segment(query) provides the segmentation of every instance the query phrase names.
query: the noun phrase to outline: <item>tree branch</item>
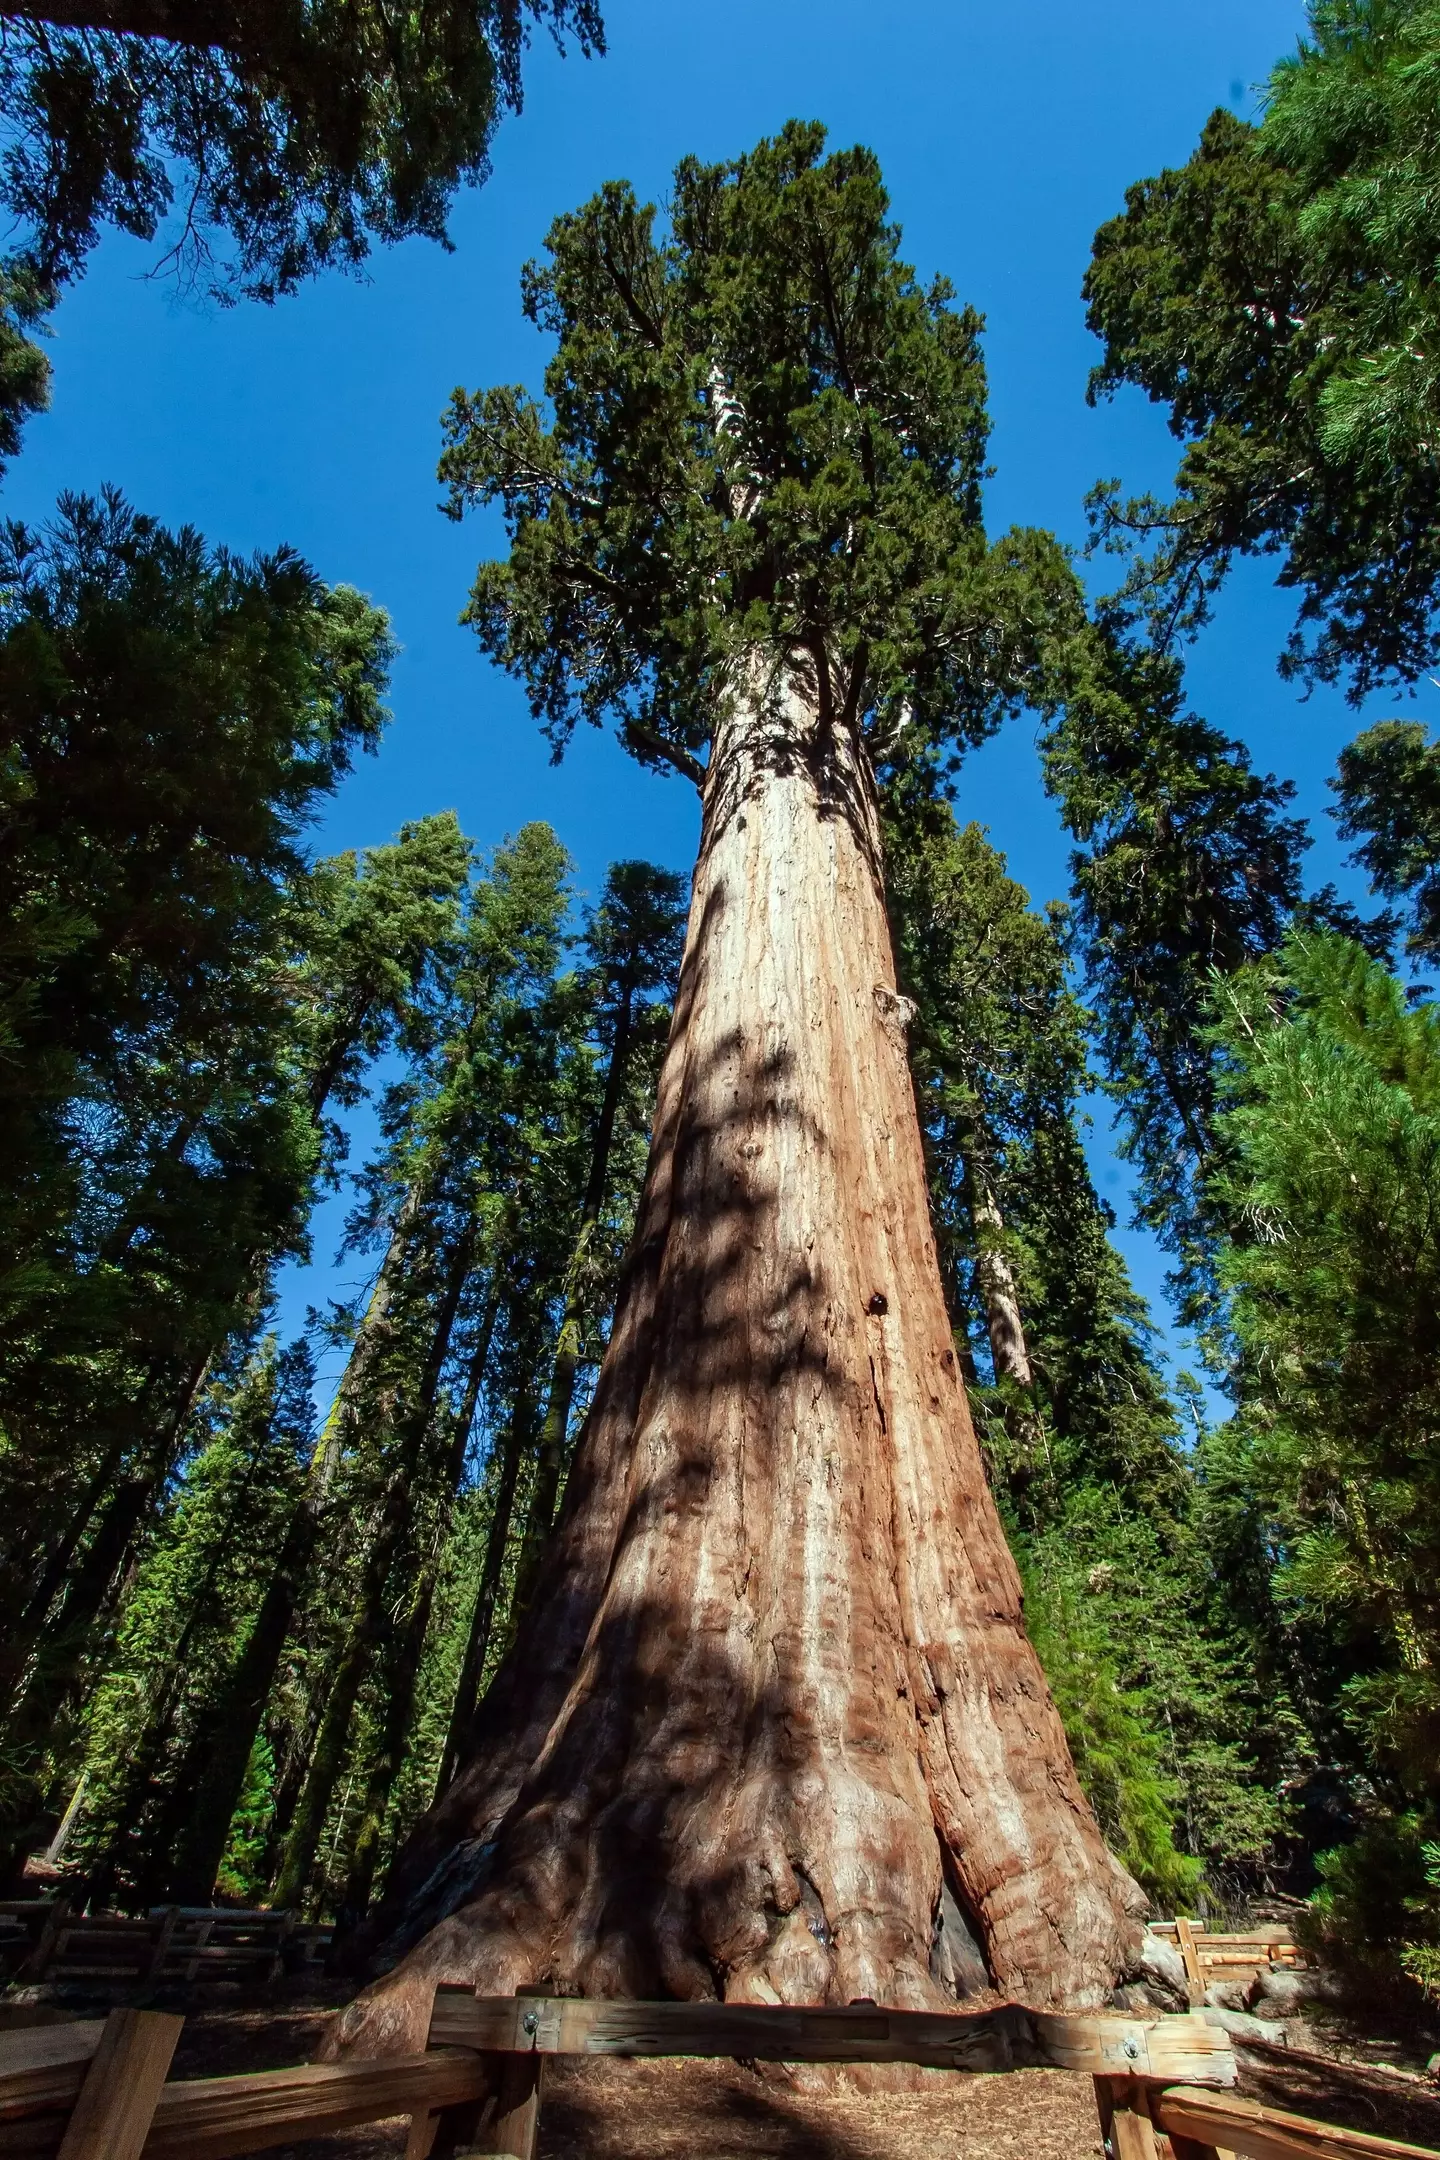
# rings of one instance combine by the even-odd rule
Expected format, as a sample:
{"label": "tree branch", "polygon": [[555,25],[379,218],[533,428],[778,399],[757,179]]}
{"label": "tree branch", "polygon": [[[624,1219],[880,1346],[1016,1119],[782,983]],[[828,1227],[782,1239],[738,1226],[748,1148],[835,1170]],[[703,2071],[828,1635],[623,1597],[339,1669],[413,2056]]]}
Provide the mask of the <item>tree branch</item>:
{"label": "tree branch", "polygon": [[266,40],[270,9],[263,5],[250,9],[248,24],[243,28],[239,9],[228,0],[0,0],[0,20],[44,23],[56,28],[137,36],[203,48],[249,49]]}
{"label": "tree branch", "polygon": [[642,751],[669,765],[693,784],[698,792],[703,792],[707,771],[692,754],[681,746],[670,743],[658,733],[632,717],[626,717],[621,730],[622,740],[626,745]]}

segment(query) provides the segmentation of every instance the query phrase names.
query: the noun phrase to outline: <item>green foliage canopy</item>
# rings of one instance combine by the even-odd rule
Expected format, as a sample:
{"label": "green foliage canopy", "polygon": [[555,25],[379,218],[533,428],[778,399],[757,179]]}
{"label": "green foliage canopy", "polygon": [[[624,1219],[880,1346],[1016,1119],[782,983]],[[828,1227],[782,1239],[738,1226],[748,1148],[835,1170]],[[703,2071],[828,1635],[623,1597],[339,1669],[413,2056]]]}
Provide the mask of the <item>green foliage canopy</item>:
{"label": "green foliage canopy", "polygon": [[502,110],[521,105],[521,57],[531,21],[587,50],[604,48],[595,0],[447,0],[421,8],[393,10],[364,0],[10,0],[0,49],[0,114],[6,138],[0,165],[0,194],[22,230],[25,258],[47,286],[75,277],[105,223],[149,241],[179,203],[181,223],[170,253],[183,278],[222,300],[250,296],[272,301],[321,269],[362,265],[374,238],[393,242],[416,233],[444,243],[446,210],[456,186],[486,177],[489,145]]}
{"label": "green foliage canopy", "polygon": [[1140,582],[1167,621],[1204,614],[1208,594],[1235,554],[1280,554],[1280,581],[1300,591],[1298,618],[1282,666],[1292,676],[1349,682],[1356,700],[1380,683],[1412,680],[1440,654],[1440,467],[1435,456],[1440,415],[1440,311],[1433,268],[1440,245],[1440,155],[1433,119],[1440,80],[1440,11],[1431,0],[1311,0],[1308,39],[1271,74],[1263,120],[1255,127],[1217,110],[1189,162],[1130,188],[1125,212],[1099,231],[1085,288],[1091,324],[1106,344],[1091,396],[1133,382],[1170,410],[1172,431],[1185,442],[1174,505],[1107,503],[1109,519],[1160,543]]}
{"label": "green foliage canopy", "polygon": [[1366,870],[1373,889],[1389,899],[1409,903],[1408,951],[1421,962],[1440,962],[1440,749],[1430,741],[1427,730],[1417,722],[1388,720],[1364,730],[1340,755],[1337,777],[1331,784],[1339,799],[1338,824],[1342,837],[1360,841],[1352,858]]}
{"label": "green foliage canopy", "polygon": [[923,288],[902,261],[875,157],[861,148],[824,157],[824,130],[797,123],[725,166],[686,160],[676,169],[667,230],[617,182],[550,229],[547,262],[525,272],[524,311],[559,342],[545,379],[549,410],[517,385],[454,396],[441,468],[456,516],[472,503],[500,502],[511,538],[509,561],[482,565],[467,612],[484,650],[520,677],[558,753],[577,724],[611,721],[641,763],[676,768],[698,782],[731,665],[750,647],[786,660],[813,684],[821,731],[867,724],[880,754],[907,728],[912,746],[980,740],[1040,680],[1048,625],[1081,616],[1072,572],[1053,539],[1020,531],[987,546],[978,503],[987,434],[978,316],[957,308],[943,279]]}
{"label": "green foliage canopy", "polygon": [[[279,1021],[280,982],[255,966],[275,955],[303,825],[360,751],[377,744],[391,644],[386,620],[354,591],[328,592],[298,558],[285,553],[248,563],[208,548],[192,530],[170,535],[111,495],[100,502],[68,497],[48,533],[11,525],[3,533],[0,699],[8,722],[3,781],[5,963],[0,998],[0,1096],[16,1167],[5,1243],[14,1263],[78,1206],[97,1157],[85,1128],[128,1118],[141,1091],[169,1088],[172,1140],[192,1108],[187,1092],[195,1058]],[[103,1188],[84,1195],[92,1211],[123,1211],[125,1193]]]}
{"label": "green foliage canopy", "polygon": [[1277,956],[1223,985],[1218,1004],[1228,1103],[1222,1121],[1230,1156],[1216,1180],[1222,1207],[1250,1233],[1225,1251],[1221,1269],[1243,1358],[1240,1421],[1250,1449],[1250,1473],[1278,1528],[1281,1593],[1340,1640],[1350,1668],[1338,1702],[1372,1774],[1433,1805],[1440,1738],[1440,1597],[1437,1371],[1440,1367],[1440,1007],[1409,1004],[1399,982],[1353,942],[1327,932],[1295,932]]}
{"label": "green foliage canopy", "polygon": [[[7,1655],[23,1656],[96,1509],[110,1509],[118,1556],[165,1466],[205,1365],[236,1327],[253,1326],[268,1264],[303,1245],[310,1193],[324,1154],[295,1015],[299,925],[310,893],[301,836],[318,803],[380,731],[390,642],[386,619],[352,591],[328,592],[293,555],[240,562],[187,531],[171,535],[114,497],[67,500],[49,532],[5,529],[0,673],[6,740],[1,779],[0,1105],[10,1142],[0,1204],[6,1262],[0,1292],[0,1487],[5,1499],[6,1594],[34,1611],[7,1615]],[[75,1575],[66,1590],[79,1649],[105,1591],[101,1540],[84,1594]]]}
{"label": "green foliage canopy", "polygon": [[49,406],[50,372],[49,361],[35,338],[49,297],[47,289],[22,264],[0,269],[0,467],[18,453],[24,419]]}
{"label": "green foliage canopy", "polygon": [[[980,1253],[999,1244],[1018,1297],[1034,1384],[1027,1397],[972,1379],[972,1407],[1026,1586],[1027,1620],[1060,1708],[1080,1776],[1113,1847],[1164,1906],[1193,1901],[1202,1863],[1223,1873],[1261,1858],[1276,1827],[1277,1750],[1254,1747],[1259,1705],[1248,1638],[1217,1575],[1205,1485],[1179,1445],[1178,1420],[1151,1351],[1148,1316],[1110,1237],[1114,1219],[1094,1190],[1080,1138],[1078,1098],[1086,1084],[1085,1017],[1068,987],[1059,922],[1035,913],[978,825],[962,827],[922,790],[897,788],[886,799],[887,886],[901,980],[915,1007],[908,1038],[931,1179],[932,1214],[956,1327],[977,1376],[987,1354]],[[1286,1724],[1272,1691],[1267,1712],[1272,1727]],[[989,1207],[975,1209],[977,1168]]]}
{"label": "green foliage canopy", "polygon": [[1139,1217],[1176,1257],[1176,1281],[1193,1317],[1213,1308],[1213,1206],[1205,1187],[1215,1143],[1213,1051],[1204,1038],[1213,976],[1229,973],[1273,948],[1301,899],[1301,860],[1309,841],[1303,822],[1288,813],[1294,786],[1256,773],[1243,746],[1186,709],[1179,664],[1148,646],[1111,643],[1118,698],[1075,700],[1044,741],[1045,781],[1080,849],[1072,856],[1071,948],[1081,964],[1107,1089],[1120,1108],[1122,1154],[1137,1166]]}

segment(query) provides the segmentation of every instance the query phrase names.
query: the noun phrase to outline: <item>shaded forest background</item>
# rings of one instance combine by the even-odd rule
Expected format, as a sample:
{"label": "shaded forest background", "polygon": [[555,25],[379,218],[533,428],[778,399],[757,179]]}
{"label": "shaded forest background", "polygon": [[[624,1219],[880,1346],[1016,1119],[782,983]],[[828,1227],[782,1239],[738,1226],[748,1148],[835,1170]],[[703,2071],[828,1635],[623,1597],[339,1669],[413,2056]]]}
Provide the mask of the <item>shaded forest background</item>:
{"label": "shaded forest background", "polygon": [[[45,531],[7,527],[0,570],[2,864],[0,1415],[4,1585],[0,1829],[12,1878],[40,1851],[94,1904],[277,1900],[359,1927],[407,1830],[454,1770],[472,1714],[533,1587],[623,1269],[679,959],[685,895],[670,872],[621,860],[587,911],[555,834],[537,822],[483,857],[444,810],[364,853],[317,860],[307,837],[320,807],[380,736],[393,639],[382,611],[285,552],[244,561],[109,497],[64,500]],[[945,1280],[991,1475],[1026,1582],[1030,1625],[1105,1834],[1162,1908],[1224,1907],[1266,1887],[1305,1897],[1332,1949],[1425,1988],[1440,1979],[1440,1706],[1435,1683],[1440,1020],[1419,974],[1440,959],[1440,753],[1413,721],[1364,730],[1336,773],[1336,811],[1380,904],[1368,921],[1308,883],[1290,789],[1186,703],[1182,654],[1238,554],[1273,553],[1300,609],[1285,665],[1298,679],[1404,685],[1436,663],[1432,163],[1425,117],[1440,53],[1433,9],[1318,6],[1306,56],[1278,72],[1262,125],[1217,115],[1189,166],[1141,185],[1098,241],[1086,292],[1105,351],[1096,391],[1136,382],[1168,406],[1185,449],[1173,501],[1093,505],[1125,580],[1049,658],[1044,774],[1075,843],[1071,902],[1039,915],[979,826],[958,824],[934,762],[885,762],[888,891]],[[204,77],[126,68],[133,32],[7,45],[11,200],[29,234],[7,268],[0,378],[9,455],[47,391],[37,327],[106,218],[154,234],[202,90],[236,176],[202,205],[196,274],[261,300],[404,231],[439,231],[447,189],[481,173],[496,110],[518,90],[519,49],[466,47],[425,125],[406,133],[363,51],[361,132],[324,133],[324,50],[276,88],[271,56],[239,51]],[[1143,1220],[1159,1235],[1227,1416],[1190,1375],[1166,1376],[1084,1159],[1081,1102],[1096,1080],[1115,1101]],[[272,1324],[277,1270],[305,1250],[318,1198],[344,1188],[367,1289],[284,1342]],[[368,1096],[379,1114],[374,1154],[350,1161],[344,1117]],[[345,1355],[333,1401],[316,1403],[319,1346]],[[561,28],[597,43],[592,15],[552,10]],[[99,151],[75,115],[115,109]]]}

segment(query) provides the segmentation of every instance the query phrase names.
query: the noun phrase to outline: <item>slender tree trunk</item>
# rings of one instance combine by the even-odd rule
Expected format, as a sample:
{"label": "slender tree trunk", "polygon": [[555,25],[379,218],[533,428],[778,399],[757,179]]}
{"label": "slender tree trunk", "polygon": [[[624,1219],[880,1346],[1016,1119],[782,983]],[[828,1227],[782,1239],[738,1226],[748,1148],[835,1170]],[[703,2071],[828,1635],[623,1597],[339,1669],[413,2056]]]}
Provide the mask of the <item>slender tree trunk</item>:
{"label": "slender tree trunk", "polygon": [[313,1121],[318,1130],[330,1096],[346,1059],[359,1041],[367,1021],[377,1005],[378,998],[372,987],[352,1001],[342,1027],[337,1031],[327,1054],[317,1067],[305,1092]]}
{"label": "slender tree trunk", "polygon": [[632,1039],[632,987],[628,981],[622,984],[603,1099],[594,1137],[578,1232],[567,1275],[566,1305],[558,1338],[515,1585],[512,1610],[517,1617],[528,1607],[553,1523],[564,1459],[586,1313],[586,1271],[588,1247],[606,1197],[615,1123],[627,1076]]}
{"label": "slender tree trunk", "polygon": [[342,1927],[353,1928],[364,1919],[371,1897],[392,1788],[402,1766],[414,1716],[417,1683],[431,1613],[438,1569],[439,1538],[437,1533],[434,1559],[428,1562],[416,1584],[403,1628],[387,1648],[383,1713],[378,1742],[368,1768],[359,1824],[352,1845],[339,1914]]}
{"label": "slender tree trunk", "polygon": [[[113,1437],[56,1544],[41,1560],[26,1604],[0,1648],[0,1673],[4,1673],[7,1696],[12,1693],[53,1618],[57,1599],[64,1593],[59,1620],[48,1630],[53,1638],[62,1628],[67,1639],[78,1634],[99,1615],[110,1580],[118,1572],[126,1549],[123,1538],[116,1544],[116,1524],[143,1521],[147,1499],[157,1488],[195,1399],[204,1367],[193,1360],[167,1410],[161,1412],[162,1430],[158,1446],[153,1432],[155,1398],[163,1395],[167,1373],[173,1382],[173,1369],[154,1361],[136,1396],[127,1407],[125,1428]],[[110,1574],[95,1588],[90,1556],[98,1551],[114,1555]],[[90,1552],[74,1570],[74,1558],[94,1525]],[[119,1476],[128,1452],[136,1456],[129,1477]],[[94,1601],[86,1621],[84,1599]],[[8,1716],[21,1716],[19,1705]]]}
{"label": "slender tree trunk", "polygon": [[[185,1621],[163,1667],[143,1729],[135,1741],[122,1792],[113,1817],[114,1829],[107,1852],[90,1879],[89,1901],[93,1909],[106,1904],[112,1894],[127,1832],[134,1852],[147,1798],[154,1791],[156,1773],[172,1733],[184,1690],[193,1640],[207,1613],[214,1587],[229,1551],[229,1529],[241,1518],[261,1462],[263,1443],[252,1456],[229,1509],[227,1523],[214,1534],[201,1579],[192,1592]],[[159,1821],[145,1840],[152,1850],[139,1871],[147,1889],[154,1881],[156,1853],[163,1853],[173,1835],[173,1818],[178,1807],[188,1806],[193,1788],[182,1761],[180,1775],[162,1796]]]}
{"label": "slender tree trunk", "polygon": [[[309,1514],[295,1519],[239,1659],[227,1679],[215,1713],[203,1722],[208,1749],[188,1748],[176,1790],[191,1795],[173,1861],[166,1869],[163,1889],[156,1892],[168,1902],[199,1905],[209,1903],[263,1715],[317,1534],[317,1519]],[[190,1775],[204,1763],[197,1783]]]}
{"label": "slender tree trunk", "polygon": [[[123,1605],[138,1551],[136,1541],[162,1488],[208,1370],[208,1353],[196,1357],[180,1379],[159,1437],[151,1440],[129,1472],[116,1483],[99,1515],[88,1548],[66,1583],[63,1597],[52,1613],[33,1598],[31,1611],[45,1615],[28,1644],[13,1646],[17,1669],[22,1669],[26,1651],[33,1650],[29,1676],[4,1722],[5,1742],[13,1758],[22,1762],[42,1751],[49,1736],[81,1690],[86,1664],[118,1602]],[[148,1396],[152,1382],[147,1382],[140,1401]]]}
{"label": "slender tree trunk", "polygon": [[125,1455],[125,1441],[118,1439],[111,1443],[54,1546],[40,1561],[26,1602],[15,1623],[6,1629],[4,1642],[0,1649],[0,1690],[8,1701],[23,1674],[31,1652],[69,1576],[74,1559],[111,1486]]}
{"label": "slender tree trunk", "polygon": [[474,1721],[493,1629],[513,1515],[519,1471],[530,1435],[532,1397],[526,1384],[517,1393],[504,1438],[499,1471],[478,1588],[436,1788],[437,1798],[445,1791],[472,1744]]}
{"label": "slender tree trunk", "polygon": [[359,1829],[355,1838],[342,1903],[343,1916],[351,1926],[362,1921],[369,1906],[391,1789],[402,1767],[414,1720],[418,1682],[450,1516],[463,1474],[470,1432],[500,1309],[499,1293],[492,1293],[471,1359],[464,1398],[453,1426],[442,1483],[443,1513],[415,1587],[403,1631],[391,1645],[381,1737],[370,1767]]}
{"label": "slender tree trunk", "polygon": [[116,1486],[101,1514],[90,1544],[70,1577],[65,1593],[37,1648],[33,1670],[5,1728],[7,1744],[17,1753],[39,1744],[68,1703],[117,1574],[122,1570],[133,1538],[144,1519],[153,1488],[153,1476],[129,1476]]}
{"label": "slender tree trunk", "polygon": [[355,1706],[380,1633],[386,1584],[408,1536],[413,1516],[416,1478],[460,1301],[474,1258],[475,1226],[473,1218],[465,1223],[452,1254],[417,1393],[398,1439],[395,1463],[384,1488],[378,1525],[363,1566],[360,1589],[349,1620],[346,1643],[337,1668],[275,1892],[276,1903],[299,1905],[307,1890],[325,1820],[348,1745]]}
{"label": "slender tree trunk", "polygon": [[969,1161],[965,1169],[970,1189],[970,1214],[977,1241],[976,1276],[984,1306],[996,1380],[1008,1379],[1027,1391],[1034,1386],[1034,1374],[1025,1335],[1015,1277],[1001,1242],[1004,1231],[1003,1217],[984,1170],[976,1160]]}
{"label": "slender tree trunk", "polygon": [[284,1852],[304,1788],[307,1771],[312,1758],[335,1661],[331,1660],[323,1671],[320,1684],[306,1691],[302,1716],[281,1737],[274,1791],[274,1809],[266,1839],[264,1875],[272,1883],[278,1876]]}
{"label": "slender tree trunk", "polygon": [[181,1905],[209,1903],[255,1742],[319,1535],[325,1495],[324,1457],[321,1453],[307,1480],[307,1489],[290,1520],[279,1557],[241,1651],[187,1752],[176,1782],[177,1796],[185,1796],[185,1822],[159,1894]]}
{"label": "slender tree trunk", "polygon": [[[411,1186],[403,1204],[363,1322],[325,1426],[321,1446],[327,1484],[359,1430],[369,1378],[390,1325],[389,1315],[421,1208],[419,1186]],[[329,1663],[321,1684],[309,1698],[303,1731],[294,1735],[276,1786],[276,1801],[267,1853],[280,1856],[278,1866],[283,1871],[293,1829],[303,1801],[334,1681],[349,1645],[342,1643],[339,1656]],[[275,1644],[270,1686],[284,1645],[284,1634]],[[286,1619],[287,1630],[298,1601],[298,1589]]]}
{"label": "slender tree trunk", "polygon": [[366,1556],[359,1590],[348,1619],[342,1650],[329,1684],[324,1711],[274,1891],[274,1902],[281,1907],[300,1907],[305,1899],[329,1808],[345,1759],[355,1707],[376,1643],[378,1618],[389,1571],[398,1550],[403,1520],[408,1516],[409,1478],[399,1465],[387,1481],[382,1500],[379,1524]]}
{"label": "slender tree trunk", "polygon": [[[40,1779],[46,1748],[80,1688],[86,1661],[99,1639],[105,1614],[114,1607],[114,1591],[152,1496],[152,1481],[132,1477],[116,1488],[53,1619],[37,1645],[27,1680],[4,1726],[5,1748],[12,1764],[36,1779],[36,1794],[44,1798]],[[21,1821],[0,1858],[0,1886],[17,1882],[33,1839],[33,1825]]]}
{"label": "slender tree trunk", "polygon": [[455,1424],[451,1490],[453,1498],[458,1492],[481,1392],[488,1369],[496,1329],[503,1306],[499,1276],[508,1261],[509,1246],[506,1240],[498,1242],[491,1266],[491,1290],[470,1356],[465,1387]]}
{"label": "slender tree trunk", "polygon": [[1004,1421],[1013,1451],[1004,1469],[1013,1499],[1022,1502],[1043,1463],[1048,1474],[1050,1459],[1045,1426],[1034,1396],[1035,1376],[1024,1327],[1015,1275],[1003,1245],[1005,1223],[979,1149],[974,1147],[966,1155],[965,1172],[972,1226],[976,1240],[975,1280],[984,1306],[995,1380],[1012,1383],[1021,1399],[1007,1402]]}
{"label": "slender tree trunk", "polygon": [[412,1928],[451,1912],[341,2020],[333,2050],[421,2046],[437,1980],[504,1994],[534,1982],[579,1994],[940,2006],[952,1997],[948,1910],[968,1920],[1000,1990],[1036,2005],[1099,2003],[1138,1949],[1144,1897],[1104,1847],[1022,1619],[1020,1586],[986,1483],[944,1310],[885,914],[873,781],[843,722],[822,723],[790,684],[761,686],[756,671],[720,721],[712,754],[686,953],[632,1266],[536,1599],[483,1707],[475,1758],[411,1841]]}
{"label": "slender tree trunk", "polygon": [[375,1361],[419,1211],[419,1193],[412,1187],[403,1204],[349,1361],[319,1440],[272,1575],[240,1654],[187,1752],[176,1788],[193,1795],[165,1887],[174,1903],[208,1903],[258,1732],[319,1538],[334,1478],[362,1413],[365,1381]]}
{"label": "slender tree trunk", "polygon": [[[70,1571],[72,1561],[124,1457],[125,1441],[114,1441],[57,1544],[46,1557],[23,1614],[0,1651],[0,1684],[21,1672]],[[94,1546],[113,1545],[112,1520],[132,1513],[137,1526],[172,1464],[176,1446],[198,1402],[223,1340],[194,1353],[167,1414],[165,1439],[139,1487],[132,1479],[117,1489],[96,1534]],[[103,1258],[119,1261],[146,1217],[142,1199],[153,1199],[153,1176],[143,1195],[132,1202],[102,1249]],[[308,1090],[308,1105],[317,1128],[338,1070],[365,1018],[362,1010],[337,1054]],[[99,1612],[98,1603],[87,1619],[75,1595],[73,1580],[58,1625],[67,1640],[84,1641]],[[413,1193],[407,1200],[381,1279],[388,1300],[397,1278],[398,1262],[419,1198]],[[260,1310],[266,1264],[262,1256],[253,1255],[249,1283],[236,1305],[253,1320]],[[179,1160],[199,1121],[191,1117],[166,1148],[166,1160]],[[47,1685],[42,1715],[52,1720],[59,1708],[53,1678]],[[138,1417],[158,1381],[153,1372],[135,1409]],[[34,1722],[23,1704],[14,1713],[19,1724]]]}

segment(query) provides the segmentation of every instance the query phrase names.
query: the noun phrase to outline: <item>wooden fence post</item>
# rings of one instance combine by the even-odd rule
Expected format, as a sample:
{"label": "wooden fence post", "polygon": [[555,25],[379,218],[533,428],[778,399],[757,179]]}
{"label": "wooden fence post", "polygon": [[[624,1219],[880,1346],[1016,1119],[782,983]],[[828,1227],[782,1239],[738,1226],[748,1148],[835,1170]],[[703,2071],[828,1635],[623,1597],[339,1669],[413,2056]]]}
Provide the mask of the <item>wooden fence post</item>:
{"label": "wooden fence post", "polygon": [[487,2075],[487,2090],[479,2097],[444,2106],[419,2110],[411,2116],[403,2160],[452,2160],[455,2155],[472,2155],[489,2147],[489,2132],[482,2127],[493,2113],[511,2057],[484,2053],[476,2057]]}
{"label": "wooden fence post", "polygon": [[487,2136],[488,2151],[497,2160],[536,2160],[545,2057],[534,2054],[511,2054],[504,2058],[495,2124]]}
{"label": "wooden fence post", "polygon": [[59,2149],[58,2160],[140,2160],[183,2022],[179,2017],[127,2008],[111,2011],[87,2071]]}
{"label": "wooden fence post", "polygon": [[1184,1963],[1187,1979],[1187,1995],[1192,2008],[1203,2004],[1205,1989],[1203,1972],[1191,1922],[1183,1916],[1178,1916],[1175,1923],[1177,1942]]}
{"label": "wooden fence post", "polygon": [[180,1907],[171,1904],[158,1918],[155,1940],[142,1976],[147,1986],[158,1985],[163,1976],[163,1970],[180,1915]]}
{"label": "wooden fence post", "polygon": [[1112,2160],[1160,2160],[1144,2086],[1130,2078],[1096,2075],[1093,2080],[1103,2140],[1107,2143]]}
{"label": "wooden fence post", "polygon": [[[1093,2079],[1102,2135],[1112,2160],[1158,2160],[1163,2149],[1157,2140],[1151,2089],[1141,2080],[1099,2075]],[[1234,2160],[1234,2155],[1223,2149],[1171,2131],[1167,2132],[1175,2160]]]}
{"label": "wooden fence post", "polygon": [[71,1899],[68,1895],[56,1897],[44,1917],[36,1944],[17,1975],[18,1980],[24,1983],[42,1982],[46,1976],[60,1936],[70,1917]]}

